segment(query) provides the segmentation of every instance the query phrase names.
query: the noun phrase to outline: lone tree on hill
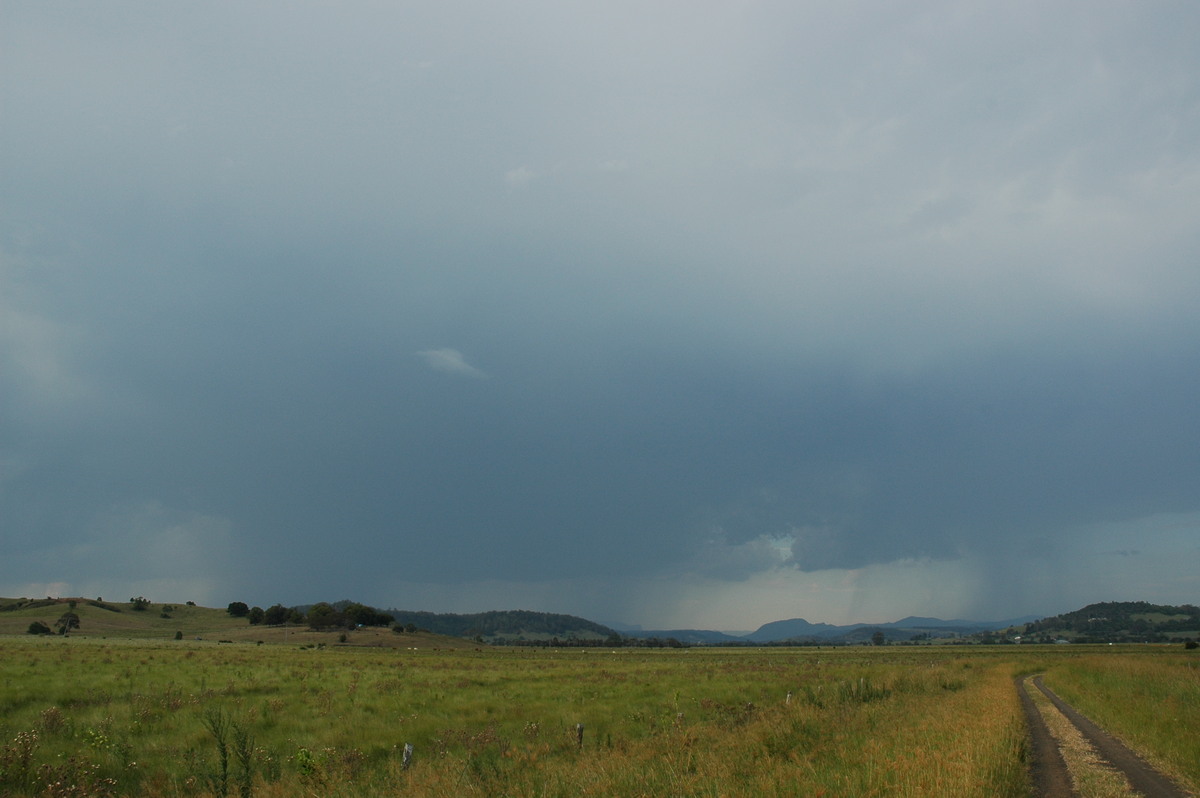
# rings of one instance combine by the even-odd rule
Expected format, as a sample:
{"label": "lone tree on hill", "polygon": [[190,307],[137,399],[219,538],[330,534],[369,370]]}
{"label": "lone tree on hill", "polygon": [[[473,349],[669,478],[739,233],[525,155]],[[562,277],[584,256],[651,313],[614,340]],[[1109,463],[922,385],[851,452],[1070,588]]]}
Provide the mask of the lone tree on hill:
{"label": "lone tree on hill", "polygon": [[78,615],[73,612],[67,612],[62,615],[55,624],[59,629],[59,635],[67,635],[71,629],[78,629],[80,626],[80,620]]}
{"label": "lone tree on hill", "polygon": [[248,615],[250,609],[246,603],[238,601],[228,603],[227,612],[231,617],[244,617]]}

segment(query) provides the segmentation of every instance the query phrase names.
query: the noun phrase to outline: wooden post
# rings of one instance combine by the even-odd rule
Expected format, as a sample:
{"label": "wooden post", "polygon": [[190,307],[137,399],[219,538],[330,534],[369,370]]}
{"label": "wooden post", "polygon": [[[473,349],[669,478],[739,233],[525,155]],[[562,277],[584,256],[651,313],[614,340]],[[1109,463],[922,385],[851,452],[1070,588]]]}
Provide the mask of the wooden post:
{"label": "wooden post", "polygon": [[575,728],[577,739],[577,744],[580,749],[582,749],[584,737],[584,723],[577,723]]}
{"label": "wooden post", "polygon": [[414,749],[412,743],[405,743],[402,756],[402,769],[406,770],[410,767]]}

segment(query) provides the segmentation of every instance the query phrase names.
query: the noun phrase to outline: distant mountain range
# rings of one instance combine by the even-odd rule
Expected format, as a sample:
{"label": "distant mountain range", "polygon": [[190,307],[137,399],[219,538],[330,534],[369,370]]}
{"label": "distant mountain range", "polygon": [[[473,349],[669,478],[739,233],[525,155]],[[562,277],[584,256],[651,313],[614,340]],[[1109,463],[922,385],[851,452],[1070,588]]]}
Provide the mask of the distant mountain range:
{"label": "distant mountain range", "polygon": [[1039,615],[998,621],[947,620],[911,616],[891,623],[837,625],[810,622],[801,618],[771,622],[748,634],[738,635],[712,630],[693,629],[649,630],[624,628],[620,630],[571,615],[514,610],[464,614],[422,612],[388,609],[398,626],[411,625],[432,632],[453,636],[478,638],[487,642],[590,641],[602,640],[614,643],[621,638],[645,641],[671,641],[688,645],[742,645],[777,643],[818,643],[841,644],[868,641],[881,632],[887,642],[961,637],[1023,625],[1038,620]]}
{"label": "distant mountain range", "polygon": [[[516,610],[461,614],[387,610],[398,627],[411,627],[435,633],[496,644],[563,645],[747,645],[812,644],[841,645],[871,642],[918,642],[962,638],[978,642],[1170,642],[1200,638],[1200,609],[1192,605],[1172,606],[1135,602],[1109,602],[1089,605],[1077,611],[1050,617],[1031,615],[995,621],[982,621],[911,616],[889,623],[836,625],[797,618],[769,622],[746,635],[699,629],[646,630],[627,627],[611,627],[572,615]],[[335,602],[335,608],[350,602]]]}
{"label": "distant mountain range", "polygon": [[[649,630],[611,627],[571,615],[518,610],[457,614],[394,610],[372,612],[382,620],[361,622],[376,629],[392,624],[396,631],[410,634],[425,631],[479,643],[551,646],[683,646],[842,645],[884,642],[909,644],[951,639],[979,643],[1183,643],[1189,648],[1200,647],[1200,608],[1193,605],[1160,605],[1143,602],[1107,602],[1091,604],[1076,611],[1048,617],[1030,616],[993,621],[951,620],[910,616],[890,623],[837,625],[810,622],[802,618],[774,621],[745,634],[698,629]],[[193,603],[160,605],[157,613],[143,611],[151,604],[141,597],[112,605],[86,598],[0,599],[0,634],[51,633],[48,623],[58,614],[60,622],[74,611],[86,616],[87,634],[140,635],[187,629],[188,635],[203,632],[237,637],[229,622],[246,623],[233,612],[236,601],[225,611],[196,607]],[[247,630],[259,636],[272,630],[311,626],[303,612],[311,607],[292,607],[285,627],[251,620]],[[346,600],[333,603],[333,609],[344,612],[365,606]]]}
{"label": "distant mountain range", "polygon": [[802,618],[776,621],[765,624],[749,634],[738,636],[709,630],[682,630],[626,631],[625,636],[643,638],[673,638],[687,644],[759,644],[789,642],[803,643],[807,642],[846,643],[862,642],[871,639],[880,631],[888,642],[960,637],[1023,625],[1038,620],[1040,616],[1032,616],[996,621],[946,620],[935,618],[910,616],[898,621],[878,624],[865,624],[835,625],[824,623],[812,623]]}

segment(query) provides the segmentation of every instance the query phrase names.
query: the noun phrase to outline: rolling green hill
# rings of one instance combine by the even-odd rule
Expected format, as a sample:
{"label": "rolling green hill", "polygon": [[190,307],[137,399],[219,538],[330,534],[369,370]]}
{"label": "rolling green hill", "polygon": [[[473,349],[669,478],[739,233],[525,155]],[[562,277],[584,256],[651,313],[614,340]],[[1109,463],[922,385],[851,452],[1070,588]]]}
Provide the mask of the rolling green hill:
{"label": "rolling green hill", "polygon": [[71,636],[92,637],[172,637],[179,631],[186,637],[223,634],[246,625],[245,619],[233,618],[224,610],[179,603],[144,603],[139,611],[132,602],[107,602],[97,599],[75,598],[41,599],[0,599],[0,634],[25,634],[35,620],[55,630],[59,620],[67,613],[74,613],[79,618],[79,627],[70,631]]}
{"label": "rolling green hill", "polygon": [[472,638],[478,637],[487,641],[508,640],[548,640],[553,639],[603,640],[618,635],[613,629],[585,619],[568,615],[520,610],[493,611],[470,614],[419,612],[390,609],[386,611],[393,616],[398,626],[411,625],[440,634]]}
{"label": "rolling green hill", "polygon": [[1089,605],[1072,612],[1046,618],[1025,625],[1023,637],[1033,640],[1062,639],[1082,643],[1129,642],[1181,642],[1200,637],[1200,608],[1193,605],[1157,605],[1144,602],[1104,602]]}
{"label": "rolling green hill", "polygon": [[69,631],[70,638],[157,639],[172,640],[179,636],[186,640],[245,643],[284,643],[302,645],[350,645],[397,648],[460,648],[472,645],[469,641],[429,633],[399,634],[383,626],[353,630],[313,631],[305,625],[278,626],[250,625],[245,617],[233,617],[224,609],[204,607],[186,603],[145,603],[139,611],[134,602],[113,602],[77,597],[36,599],[0,598],[0,635],[27,635],[31,624],[39,622],[57,633],[59,621],[66,613],[74,613],[78,618],[78,627]]}

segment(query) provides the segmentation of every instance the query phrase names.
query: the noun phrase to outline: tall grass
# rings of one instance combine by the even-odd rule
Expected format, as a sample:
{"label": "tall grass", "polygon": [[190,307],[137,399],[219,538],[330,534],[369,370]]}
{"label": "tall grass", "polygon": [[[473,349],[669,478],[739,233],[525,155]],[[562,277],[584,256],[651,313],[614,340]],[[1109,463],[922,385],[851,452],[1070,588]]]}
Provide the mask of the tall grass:
{"label": "tall grass", "polygon": [[[9,639],[0,644],[0,795],[45,795],[52,768],[71,763],[101,791],[144,796],[288,796],[473,795],[564,796],[591,795],[1026,796],[1025,731],[1012,680],[1011,650],[948,648],[710,650],[578,650],[489,649],[462,652],[171,643]],[[402,765],[406,742],[415,750],[410,768]]]}
{"label": "tall grass", "polygon": [[1131,649],[1118,654],[1092,653],[1060,660],[1046,671],[1045,682],[1066,701],[1147,757],[1155,764],[1186,784],[1194,792],[1200,792],[1200,657],[1180,649],[1149,648]]}

